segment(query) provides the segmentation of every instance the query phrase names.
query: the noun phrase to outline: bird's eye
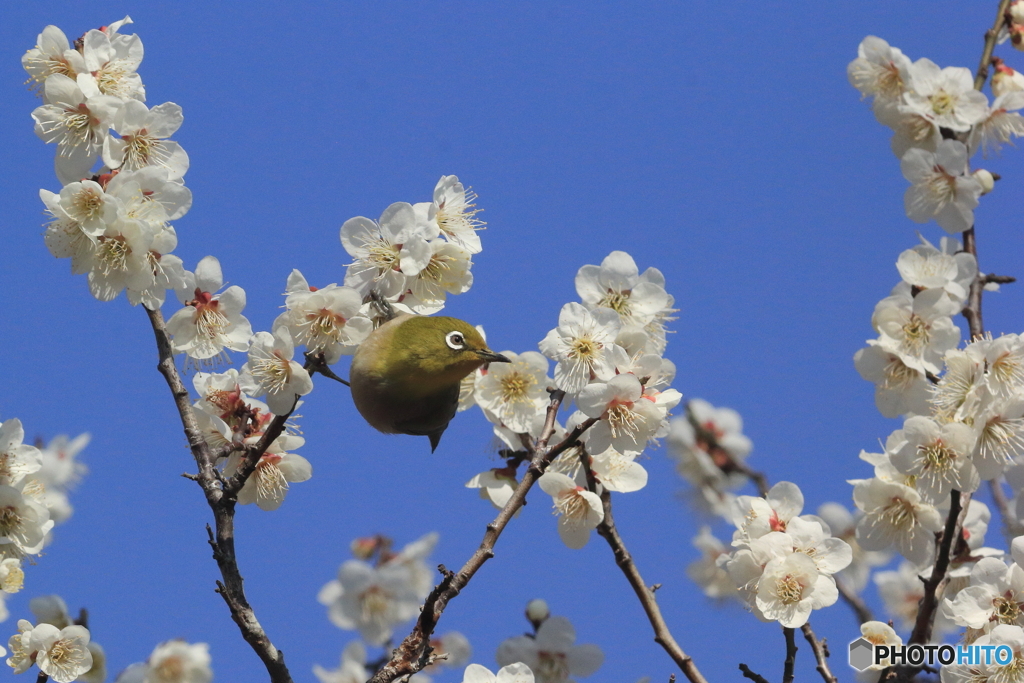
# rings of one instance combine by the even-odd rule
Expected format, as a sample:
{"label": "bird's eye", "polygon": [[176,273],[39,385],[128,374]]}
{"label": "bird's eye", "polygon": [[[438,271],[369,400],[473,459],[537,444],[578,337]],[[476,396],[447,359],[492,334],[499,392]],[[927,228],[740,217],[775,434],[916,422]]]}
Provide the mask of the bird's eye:
{"label": "bird's eye", "polygon": [[446,334],[446,342],[449,347],[454,350],[460,350],[464,348],[464,338],[461,332],[453,331]]}

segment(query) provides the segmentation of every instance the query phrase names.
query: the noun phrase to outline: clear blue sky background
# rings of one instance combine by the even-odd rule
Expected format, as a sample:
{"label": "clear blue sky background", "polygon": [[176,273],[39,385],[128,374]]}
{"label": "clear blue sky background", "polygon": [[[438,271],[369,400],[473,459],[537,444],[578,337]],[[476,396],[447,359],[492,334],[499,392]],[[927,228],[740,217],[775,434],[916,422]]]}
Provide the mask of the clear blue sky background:
{"label": "clear blue sky background", "polygon": [[[59,25],[71,38],[130,13],[146,47],[142,73],[150,106],[172,100],[184,108],[185,124],[176,137],[191,156],[192,211],[177,223],[180,255],[191,269],[207,253],[219,256],[227,280],[246,289],[253,329],[269,329],[291,268],[300,268],[314,285],[339,282],[347,260],[337,230],[349,216],[377,216],[391,201],[427,201],[440,174],[456,174],[477,191],[488,222],[471,292],[454,299],[446,312],[485,326],[495,349],[530,350],[555,325],[561,304],[574,299],[575,270],[619,248],[664,271],[680,311],[667,355],[678,365],[677,389],[741,411],[755,446],[752,465],[802,485],[810,510],[831,499],[852,505],[846,480],[870,474],[856,456],[899,425],[875,412],[872,387],[858,378],[850,358],[869,336],[872,307],[896,282],[895,257],[917,241],[901,200],[906,186],[883,129],[847,82],[845,68],[865,34],[881,35],[913,57],[975,68],[996,2],[886,2],[849,3],[561,3],[8,2],[0,26],[0,167],[4,168],[0,326],[0,417],[21,417],[30,436],[90,431],[89,476],[72,498],[76,514],[27,575],[27,590],[9,602],[13,618],[0,627],[5,642],[33,595],[55,593],[90,610],[93,636],[106,647],[112,672],[146,657],[157,642],[173,637],[209,642],[218,681],[262,680],[265,674],[212,590],[216,572],[202,529],[211,516],[197,486],[178,475],[194,468],[161,376],[145,314],[123,300],[102,304],[43,247],[38,188],[57,189],[50,148],[34,137],[29,114],[38,102],[24,87],[19,58],[47,23]],[[350,539],[382,531],[403,544],[435,529],[442,537],[432,560],[457,568],[473,551],[494,511],[462,483],[492,464],[490,428],[476,412],[458,417],[433,456],[423,439],[377,435],[358,417],[342,387],[321,381],[300,412],[314,478],[295,487],[278,513],[240,509],[237,543],[249,598],[298,680],[310,680],[313,662],[332,667],[352,634],[335,629],[314,596],[347,557]],[[475,646],[474,661],[493,667],[497,643],[524,630],[522,608],[534,596],[574,620],[580,642],[598,643],[608,658],[594,681],[667,680],[673,664],[652,641],[649,625],[601,539],[573,552],[558,541],[547,497],[538,490],[499,542],[496,556],[446,612],[440,630],[464,631]],[[677,638],[712,681],[739,680],[740,660],[775,681],[781,676],[783,641],[778,625],[761,624],[738,608],[715,609],[684,576],[699,521],[676,497],[682,486],[664,452],[653,451],[648,488],[616,499],[618,524],[648,582],[664,584],[658,597]],[[1006,177],[976,213],[982,269],[1021,276],[1021,156],[1011,149],[986,165]],[[811,621],[832,643],[837,674],[852,680],[841,653],[857,631],[850,611],[840,603]],[[1011,286],[986,299],[985,324],[996,332],[1021,331],[1022,292]],[[814,677],[809,649],[801,647],[798,676]],[[1018,67],[1024,60],[1004,46],[1000,53]],[[943,232],[932,223],[921,229],[935,241]]]}

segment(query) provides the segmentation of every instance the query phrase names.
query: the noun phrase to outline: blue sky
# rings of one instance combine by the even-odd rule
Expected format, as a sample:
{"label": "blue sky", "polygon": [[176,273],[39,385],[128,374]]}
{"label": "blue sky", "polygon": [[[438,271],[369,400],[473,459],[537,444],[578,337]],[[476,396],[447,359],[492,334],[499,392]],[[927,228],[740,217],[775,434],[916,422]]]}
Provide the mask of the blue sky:
{"label": "blue sky", "polygon": [[[32,595],[55,593],[90,610],[93,635],[107,650],[111,672],[145,658],[157,642],[175,637],[210,643],[217,680],[259,680],[265,675],[212,590],[216,571],[203,535],[209,512],[197,486],[179,476],[193,467],[162,379],[144,312],[121,299],[103,304],[42,245],[39,188],[58,190],[49,148],[31,132],[35,97],[22,87],[21,55],[50,22],[72,37],[130,14],[147,50],[141,72],[151,106],[168,100],[182,105],[186,122],[175,137],[191,155],[192,211],[175,224],[187,268],[209,253],[219,257],[227,281],[245,288],[253,329],[270,329],[290,270],[298,267],[314,285],[341,281],[347,258],[337,228],[353,215],[375,217],[393,201],[427,201],[440,175],[455,174],[477,191],[487,225],[471,291],[452,300],[447,313],[484,326],[495,350],[533,351],[574,293],[576,270],[618,248],[663,271],[680,310],[667,354],[678,366],[677,390],[740,410],[755,448],[751,465],[802,487],[810,510],[831,499],[851,506],[849,480],[870,471],[856,456],[899,426],[874,410],[872,389],[853,370],[852,355],[869,338],[872,307],[898,281],[894,259],[922,233],[934,241],[944,233],[934,224],[916,226],[903,215],[904,182],[884,131],[846,81],[845,69],[865,34],[880,35],[912,57],[974,69],[997,3],[705,3],[256,3],[38,2],[9,5],[0,28],[0,162],[7,171],[3,197],[0,418],[21,417],[29,437],[90,431],[89,476],[74,494],[75,515],[27,575],[27,590],[11,601],[5,641]],[[298,679],[310,680],[312,663],[333,666],[351,635],[330,625],[315,593],[335,575],[353,537],[385,532],[402,544],[436,529],[442,538],[432,560],[459,567],[475,548],[493,511],[462,483],[492,465],[490,428],[476,412],[460,415],[433,456],[421,438],[380,436],[360,419],[341,386],[320,381],[300,412],[314,479],[295,486],[280,511],[239,510],[237,544],[249,599]],[[547,498],[538,490],[499,542],[495,557],[446,612],[440,628],[468,634],[478,662],[493,668],[497,643],[526,629],[521,609],[538,596],[576,624],[579,641],[600,644],[607,659],[594,681],[665,680],[674,667],[654,642],[639,606],[600,538],[573,552],[558,541]],[[771,679],[779,676],[785,647],[778,625],[760,623],[737,607],[716,609],[684,577],[699,519],[678,500],[683,486],[663,451],[653,450],[648,488],[616,499],[617,522],[647,581],[664,585],[657,595],[676,637],[712,681],[736,676],[741,660]],[[1017,275],[1023,251],[1018,185],[1023,161],[1013,148],[985,165],[1005,178],[976,212],[982,270]],[[839,647],[858,635],[852,613],[839,603],[811,621],[833,644],[835,669],[849,679]],[[996,333],[1020,331],[1021,293],[1012,285],[985,299],[985,326]],[[799,676],[815,676],[808,647],[800,648]],[[1013,67],[1024,63],[1006,46],[999,51]]]}

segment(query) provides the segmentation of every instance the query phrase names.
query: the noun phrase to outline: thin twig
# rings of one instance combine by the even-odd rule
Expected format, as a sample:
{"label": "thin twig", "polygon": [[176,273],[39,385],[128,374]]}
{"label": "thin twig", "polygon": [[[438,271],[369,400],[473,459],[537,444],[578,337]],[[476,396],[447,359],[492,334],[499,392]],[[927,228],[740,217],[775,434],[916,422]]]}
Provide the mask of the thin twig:
{"label": "thin twig", "polygon": [[838,683],[837,677],[832,673],[828,664],[828,658],[829,654],[825,640],[819,640],[814,633],[809,623],[805,623],[801,628],[806,640],[810,645],[814,653],[817,664],[816,669],[824,680],[824,683]]}
{"label": "thin twig", "polygon": [[[691,683],[708,683],[690,656],[686,654],[676,641],[662,615],[655,597],[655,588],[647,585],[617,530],[613,516],[610,492],[606,490],[601,493],[604,516],[597,528],[598,534],[604,538],[612,550],[616,563],[622,571],[638,598],[654,631],[654,639],[681,669],[683,673]],[[589,490],[597,494],[597,481],[590,465],[589,456],[582,448],[580,455]]]}
{"label": "thin twig", "polygon": [[982,54],[975,78],[974,85],[975,90],[981,91],[988,77],[992,54],[1000,32],[1006,22],[1006,13],[1011,0],[1001,0],[998,8],[997,17],[992,28],[985,35],[985,41]]}
{"label": "thin twig", "polygon": [[48,675],[44,672],[40,671],[37,677],[36,683],[46,683],[49,679]]}
{"label": "thin twig", "polygon": [[764,677],[754,672],[744,663],[740,663],[739,668],[743,674],[743,676],[757,683],[770,683]]}
{"label": "thin twig", "polygon": [[854,611],[859,623],[863,623],[874,620],[873,614],[871,610],[864,601],[846,582],[839,578],[836,578],[836,584],[840,595],[843,599]]}
{"label": "thin twig", "polygon": [[[539,438],[537,446],[529,444],[532,460],[521,481],[504,507],[487,527],[480,545],[457,573],[443,572],[443,579],[431,592],[412,631],[393,653],[390,660],[367,683],[390,683],[399,678],[419,672],[429,663],[430,637],[449,601],[459,594],[488,559],[494,556],[494,547],[502,532],[516,512],[523,506],[528,492],[547,467],[557,456],[577,444],[580,436],[598,420],[591,417],[570,431],[561,442],[549,449],[538,445],[548,443],[554,428],[554,423],[546,425]],[[549,411],[556,412],[564,396],[564,392],[553,392]]]}
{"label": "thin twig", "polygon": [[274,646],[260,624],[246,598],[235,552],[233,523],[236,500],[235,495],[244,483],[244,477],[233,492],[222,486],[223,479],[214,466],[215,458],[198,425],[191,404],[189,394],[175,365],[168,332],[161,311],[145,309],[152,325],[159,355],[158,368],[170,388],[189,446],[198,468],[196,478],[213,513],[216,531],[207,526],[210,544],[222,578],[217,584],[217,591],[223,598],[244,639],[264,663],[272,683],[292,683],[292,679],[285,663],[283,653]]}
{"label": "thin twig", "polygon": [[792,683],[795,676],[795,668],[797,649],[795,641],[794,629],[783,627],[783,631],[786,643],[786,655],[784,663],[783,683]]}
{"label": "thin twig", "polygon": [[961,511],[961,494],[954,489],[951,493],[950,508],[940,542],[936,562],[931,574],[924,582],[924,594],[920,602],[917,618],[908,644],[925,644],[930,642],[933,622],[938,602],[937,594],[939,586],[945,578],[950,559],[950,554],[959,516]]}

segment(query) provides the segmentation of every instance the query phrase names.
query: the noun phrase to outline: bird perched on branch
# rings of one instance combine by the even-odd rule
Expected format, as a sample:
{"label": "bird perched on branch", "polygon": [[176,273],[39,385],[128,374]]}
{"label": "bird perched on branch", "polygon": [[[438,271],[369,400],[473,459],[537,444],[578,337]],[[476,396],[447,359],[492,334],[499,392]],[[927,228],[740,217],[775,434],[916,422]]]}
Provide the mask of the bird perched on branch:
{"label": "bird perched on branch", "polygon": [[442,435],[457,411],[461,380],[479,367],[492,362],[511,362],[508,358],[489,349],[481,334],[469,324],[456,318],[400,315],[380,326],[361,344],[353,358],[350,374],[351,391],[356,407],[369,424],[381,432],[428,436],[433,453]]}

